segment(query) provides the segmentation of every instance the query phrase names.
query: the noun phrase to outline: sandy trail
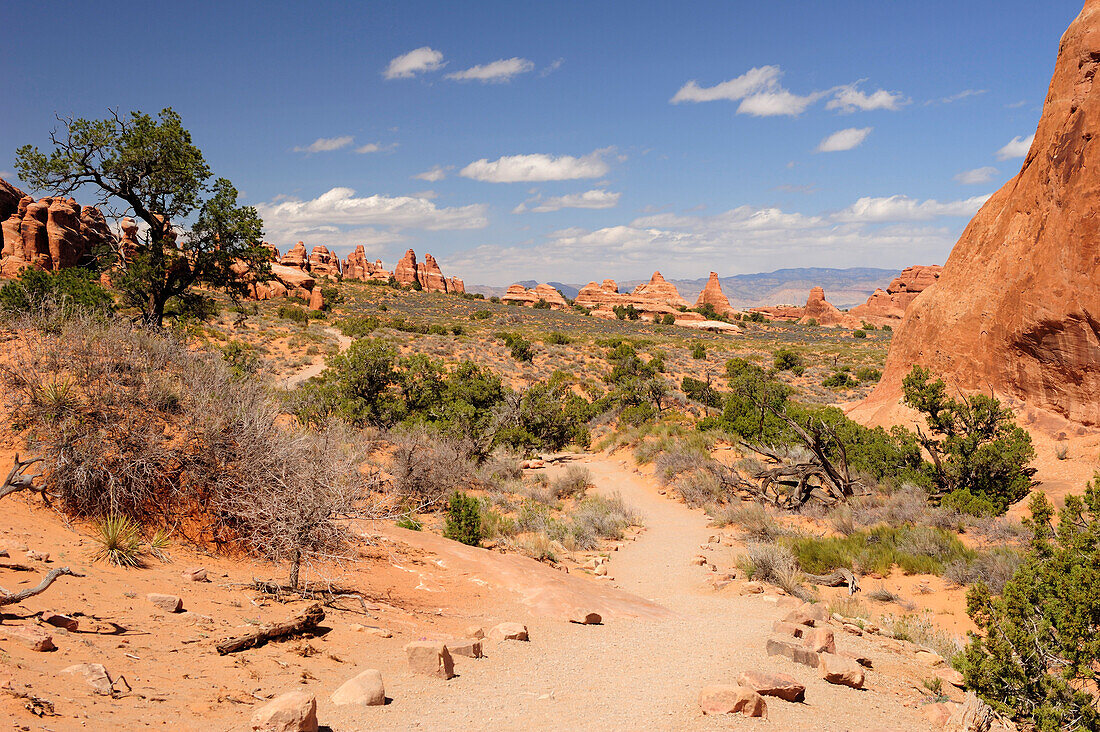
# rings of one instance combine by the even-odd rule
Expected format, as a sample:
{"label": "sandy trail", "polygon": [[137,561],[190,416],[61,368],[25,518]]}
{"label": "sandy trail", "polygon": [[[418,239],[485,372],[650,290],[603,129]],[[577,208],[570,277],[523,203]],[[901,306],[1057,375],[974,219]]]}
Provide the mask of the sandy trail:
{"label": "sandy trail", "polygon": [[[322,357],[317,361],[278,382],[279,387],[289,390],[315,376],[319,376],[326,367],[326,359]],[[337,338],[340,353],[345,352],[354,340],[344,335],[334,328],[326,328],[325,332]]]}
{"label": "sandy trail", "polygon": [[[618,493],[644,517],[646,531],[611,555],[610,566],[615,585],[666,606],[676,614],[667,620],[613,620],[601,626],[576,626],[554,619],[516,616],[530,627],[531,643],[487,644],[487,659],[456,661],[457,677],[448,682],[411,676],[393,655],[383,659],[374,643],[368,658],[356,659],[361,666],[381,668],[392,703],[384,707],[353,712],[334,707],[318,693],[320,718],[334,730],[379,729],[549,729],[592,730],[758,728],[763,724],[774,730],[932,730],[915,709],[904,707],[898,696],[905,686],[871,670],[865,692],[826,684],[816,671],[781,658],[767,658],[764,648],[772,622],[786,612],[773,597],[719,593],[703,585],[710,572],[689,563],[711,533],[704,514],[658,495],[654,483],[616,458],[596,454],[578,459],[590,469],[599,494]],[[769,700],[770,719],[767,723],[733,716],[703,717],[697,707],[697,694],[707,684],[735,683],[739,672],[751,669],[771,669],[794,675],[807,685],[807,704]],[[837,640],[843,648],[886,661],[882,650],[863,639],[845,635]],[[707,552],[720,567],[733,561],[733,548],[720,545]]]}

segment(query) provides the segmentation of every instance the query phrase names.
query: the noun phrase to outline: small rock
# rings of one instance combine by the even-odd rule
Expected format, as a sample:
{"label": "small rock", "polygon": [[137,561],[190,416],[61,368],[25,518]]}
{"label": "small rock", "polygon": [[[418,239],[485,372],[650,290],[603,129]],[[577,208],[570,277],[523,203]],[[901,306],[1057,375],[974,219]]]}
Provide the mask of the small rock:
{"label": "small rock", "polygon": [[600,565],[599,561],[595,558],[591,558],[582,565],[582,568],[592,571],[596,569]]}
{"label": "small rock", "polygon": [[569,622],[577,624],[588,625],[598,625],[602,623],[602,617],[599,613],[593,612],[589,612],[582,610],[574,610],[569,617]]}
{"label": "small rock", "polygon": [[808,627],[803,625],[799,625],[783,621],[775,621],[773,624],[773,631],[779,634],[791,636],[797,638],[802,638]]}
{"label": "small rock", "polygon": [[364,626],[360,624],[350,624],[349,629],[357,632],[361,632],[383,638],[390,638],[393,636],[392,632],[387,629],[375,626]]}
{"label": "small rock", "polygon": [[721,537],[717,535],[713,535],[708,538],[708,542],[711,543],[721,543]]}
{"label": "small rock", "polygon": [[44,652],[56,650],[56,646],[53,642],[51,634],[36,626],[6,626],[0,625],[0,634],[10,639],[23,644],[35,651]]}
{"label": "small rock", "polygon": [[468,626],[465,631],[465,636],[470,638],[483,639],[486,637],[486,633],[483,627],[479,626]]}
{"label": "small rock", "polygon": [[817,669],[820,665],[819,654],[805,647],[789,641],[773,639],[768,639],[766,645],[766,653],[770,656],[784,656],[795,662]]}
{"label": "small rock", "polygon": [[48,562],[51,554],[44,552],[39,552],[34,550],[30,550],[26,552],[26,556],[30,559],[34,561]]}
{"label": "small rock", "polygon": [[858,637],[863,635],[863,631],[859,626],[849,623],[844,623],[841,628],[846,632],[847,632]]}
{"label": "small rock", "polygon": [[943,657],[931,651],[920,649],[915,654],[915,659],[930,667],[937,667],[943,665],[944,661]]}
{"label": "small rock", "polygon": [[385,693],[381,671],[369,669],[343,683],[330,697],[331,701],[338,706],[352,705],[369,706],[380,706],[385,704]]}
{"label": "small rock", "polygon": [[472,639],[461,639],[446,642],[446,647],[452,656],[462,656],[472,658],[483,658],[483,644],[481,639]]}
{"label": "small rock", "polygon": [[738,680],[740,686],[752,689],[763,696],[773,696],[791,702],[802,702],[805,698],[805,686],[792,676],[780,673],[770,673],[754,671],[749,671],[741,674]]}
{"label": "small rock", "polygon": [[608,574],[608,570],[605,565],[601,564],[595,568],[594,573],[597,576],[605,576]]}
{"label": "small rock", "polygon": [[66,615],[47,611],[42,613],[40,617],[43,623],[62,628],[71,632],[75,632],[79,626],[79,620]]}
{"label": "small rock", "polygon": [[964,690],[966,687],[963,675],[951,667],[938,668],[935,672],[936,677],[951,685]]}
{"label": "small rock", "polygon": [[740,713],[749,717],[765,717],[767,712],[767,706],[762,696],[751,689],[740,686],[713,685],[703,688],[699,697],[699,702],[704,714],[717,714]]}
{"label": "small rock", "polygon": [[250,720],[253,732],[318,732],[318,726],[316,711],[316,698],[311,692],[299,690],[283,694],[257,709]]}
{"label": "small rock", "polygon": [[823,678],[829,683],[847,686],[858,689],[863,688],[865,676],[861,667],[852,659],[829,653],[821,653],[820,658],[820,668]]}
{"label": "small rock", "polygon": [[63,670],[62,673],[73,674],[80,674],[96,693],[102,695],[110,695],[112,688],[112,681],[104,666],[96,663],[84,663],[71,666]]}
{"label": "small rock", "polygon": [[702,566],[707,564],[707,558],[704,556],[696,556],[691,560],[691,564],[695,566]]}
{"label": "small rock", "polygon": [[526,626],[519,623],[511,622],[505,622],[494,627],[490,632],[490,637],[495,640],[506,640],[529,641],[529,636]]}
{"label": "small rock", "polygon": [[207,571],[205,567],[193,567],[186,570],[181,573],[181,578],[186,581],[199,582],[203,582],[207,580]]}
{"label": "small rock", "polygon": [[154,605],[161,609],[171,613],[177,613],[183,611],[183,601],[179,596],[157,593],[148,593],[147,600]]}
{"label": "small rock", "polygon": [[764,585],[755,581],[748,581],[743,587],[744,594],[762,594],[764,591]]}
{"label": "small rock", "polygon": [[446,645],[442,642],[426,641],[414,641],[405,646],[409,669],[415,673],[437,677],[445,680],[454,677],[453,660]]}
{"label": "small rock", "polygon": [[830,628],[811,628],[803,636],[803,643],[809,649],[817,653],[825,653],[836,654],[836,647],[834,633]]}

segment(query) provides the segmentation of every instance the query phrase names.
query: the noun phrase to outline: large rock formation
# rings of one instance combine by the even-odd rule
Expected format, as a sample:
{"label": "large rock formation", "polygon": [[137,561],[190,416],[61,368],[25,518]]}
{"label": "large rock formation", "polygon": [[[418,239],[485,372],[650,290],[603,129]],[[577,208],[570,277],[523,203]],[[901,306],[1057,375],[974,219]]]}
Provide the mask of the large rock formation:
{"label": "large rock formation", "polygon": [[814,286],[809,293],[806,305],[802,310],[802,316],[800,322],[807,323],[813,321],[822,326],[858,327],[859,321],[849,314],[841,311],[826,300],[823,288]]}
{"label": "large rock formation", "polygon": [[371,262],[366,259],[364,245],[358,245],[355,251],[346,258],[343,265],[343,276],[345,280],[388,282],[391,275],[383,266],[381,260]]}
{"label": "large rock formation", "polygon": [[703,290],[700,294],[695,304],[696,309],[709,305],[720,315],[729,317],[737,313],[732,307],[723,292],[716,272],[710,272],[709,279]]}
{"label": "large rock formation", "polygon": [[393,274],[394,279],[402,286],[411,286],[418,283],[422,290],[429,292],[444,292],[465,293],[464,283],[461,279],[444,277],[435,258],[430,254],[426,254],[423,262],[417,262],[414,250],[408,249],[403,257],[396,265]]}
{"label": "large rock formation", "polygon": [[423,290],[429,292],[447,292],[447,282],[442,273],[435,258],[430,254],[426,254],[423,262],[418,263],[416,268],[417,278]]}
{"label": "large rock formation", "polygon": [[512,284],[501,299],[505,303],[518,303],[532,308],[541,301],[546,302],[552,310],[564,310],[568,308],[568,304],[560,292],[548,284],[540,284],[532,289],[527,289],[519,284]]}
{"label": "large rock formation", "polygon": [[289,250],[280,260],[280,264],[290,267],[295,267],[304,270],[308,270],[309,266],[309,260],[307,251],[305,245],[302,241],[298,241],[296,245]]}
{"label": "large rock formation", "polygon": [[335,278],[340,276],[340,265],[339,258],[322,245],[313,246],[309,259],[309,264],[308,269],[315,277],[320,276],[326,276]]}
{"label": "large rock formation", "polygon": [[393,275],[398,284],[404,286],[410,286],[418,282],[418,274],[416,258],[414,250],[410,248],[406,252],[402,259],[396,264]]}
{"label": "large rock formation", "polygon": [[665,305],[675,308],[688,308],[688,302],[680,295],[675,286],[667,281],[659,271],[655,271],[648,283],[636,286],[632,294],[641,301]]}
{"label": "large rock formation", "polygon": [[631,293],[620,293],[616,281],[607,278],[600,283],[593,281],[581,288],[574,302],[590,310],[594,316],[614,318],[614,307],[632,306],[646,317],[652,319],[668,314],[674,315],[677,320],[703,320],[699,314],[682,312],[680,308],[687,308],[687,303],[679,294],[674,285],[666,281],[659,271],[654,273],[649,282],[638,285]]}
{"label": "large rock formation", "polygon": [[957,242],[937,282],[915,298],[895,335],[882,380],[864,408],[897,403],[903,378],[913,364],[925,365],[955,388],[989,392],[1083,425],[1100,426],[1100,185],[1100,88],[1094,86],[1100,66],[1100,0],[1089,0],[1062,38],[1056,65],[1034,141],[1019,173],[986,202]]}
{"label": "large rock formation", "polygon": [[885,325],[896,326],[904,316],[906,310],[919,294],[937,281],[942,273],[943,267],[939,265],[920,266],[909,266],[884,289],[876,289],[864,304],[857,306],[849,311],[854,318],[880,326]]}
{"label": "large rock formation", "polygon": [[0,249],[0,276],[15,277],[23,269],[30,266],[49,271],[56,271],[88,262],[96,249],[113,242],[114,237],[100,211],[94,207],[83,207],[72,198],[46,197],[36,201],[5,181],[0,180],[0,212],[9,212],[0,224],[3,237]]}

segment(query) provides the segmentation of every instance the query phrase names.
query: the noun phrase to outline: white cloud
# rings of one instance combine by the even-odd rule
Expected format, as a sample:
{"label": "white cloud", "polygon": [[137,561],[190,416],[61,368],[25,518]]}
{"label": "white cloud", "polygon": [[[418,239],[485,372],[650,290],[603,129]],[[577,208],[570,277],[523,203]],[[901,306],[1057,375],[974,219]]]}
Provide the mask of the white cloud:
{"label": "white cloud", "polygon": [[1014,137],[1011,141],[997,151],[996,155],[998,160],[1003,161],[1026,156],[1034,140],[1034,134],[1024,139],[1018,136]]}
{"label": "white cloud", "polygon": [[496,82],[507,82],[517,75],[528,72],[534,69],[534,63],[527,59],[516,57],[506,59],[500,59],[484,65],[477,65],[467,69],[446,75],[446,78],[462,81],[476,80],[483,83]]}
{"label": "white cloud", "polygon": [[544,78],[559,69],[564,64],[564,57],[556,59],[545,67],[538,73],[540,77]]}
{"label": "white cloud", "polygon": [[798,116],[809,106],[825,95],[821,92],[817,92],[803,96],[797,95],[778,87],[776,90],[763,92],[751,95],[742,100],[737,110],[737,114],[747,114],[760,117],[771,116]]}
{"label": "white cloud", "polygon": [[427,46],[423,46],[392,59],[383,73],[384,79],[413,78],[416,74],[435,71],[445,66],[442,53]]}
{"label": "white cloud", "polygon": [[369,143],[355,148],[355,153],[364,154],[379,152],[385,152],[393,150],[398,147],[398,143],[391,143],[387,145],[383,145],[379,143]]}
{"label": "white cloud", "polygon": [[869,94],[859,91],[858,83],[842,86],[837,90],[834,97],[826,105],[826,109],[835,109],[845,114],[860,111],[885,110],[897,111],[908,102],[905,96],[898,92],[891,92],[881,89]]}
{"label": "white cloud", "polygon": [[606,209],[616,207],[622,193],[608,191],[601,189],[594,189],[588,191],[543,199],[537,197],[520,204],[514,209],[512,213],[521,213],[526,211],[537,212],[553,212],[565,208],[594,209]]}
{"label": "white cloud", "polygon": [[981,95],[987,93],[988,90],[984,89],[967,89],[952,95],[935,100],[931,100],[925,104],[939,103],[944,104],[948,104],[973,96]]}
{"label": "white cloud", "polygon": [[286,200],[258,204],[257,209],[265,223],[265,228],[277,244],[303,237],[300,232],[317,231],[330,226],[332,232],[341,232],[347,227],[390,227],[384,235],[395,236],[401,229],[448,230],[481,229],[489,225],[486,217],[487,207],[483,204],[474,204],[460,207],[440,208],[424,197],[374,195],[365,197],[357,197],[354,190],[346,187],[336,187],[311,200]]}
{"label": "white cloud", "polygon": [[412,176],[412,178],[431,182],[437,182],[443,180],[446,176],[446,171],[452,167],[447,165],[446,167],[437,165],[427,171]]}
{"label": "white cloud", "polygon": [[823,139],[817,148],[817,152],[830,152],[850,150],[860,145],[872,131],[872,127],[865,128],[849,128],[835,132]]}
{"label": "white cloud", "polygon": [[954,180],[959,183],[965,185],[982,184],[990,182],[999,171],[996,167],[986,166],[961,172],[954,176]]}
{"label": "white cloud", "polygon": [[703,102],[721,100],[737,101],[750,95],[778,85],[778,81],[782,73],[780,67],[771,65],[751,69],[741,76],[708,88],[701,87],[693,80],[684,85],[671,99],[669,103],[694,102]]}
{"label": "white cloud", "polygon": [[896,195],[888,197],[863,197],[847,208],[831,216],[833,221],[848,223],[874,223],[926,221],[942,217],[972,218],[991,195],[987,194],[945,203],[930,199],[922,201],[902,195]]}
{"label": "white cloud", "polygon": [[505,156],[493,161],[484,158],[471,163],[462,169],[459,174],[464,177],[485,182],[509,183],[514,182],[536,182],[590,178],[598,178],[609,172],[609,167],[602,157],[608,150],[596,150],[585,156],[577,157],[566,155],[554,157],[546,154],[534,154]]}
{"label": "white cloud", "polygon": [[292,148],[294,152],[314,153],[335,151],[351,145],[354,139],[352,136],[340,136],[331,138],[319,138],[308,146]]}

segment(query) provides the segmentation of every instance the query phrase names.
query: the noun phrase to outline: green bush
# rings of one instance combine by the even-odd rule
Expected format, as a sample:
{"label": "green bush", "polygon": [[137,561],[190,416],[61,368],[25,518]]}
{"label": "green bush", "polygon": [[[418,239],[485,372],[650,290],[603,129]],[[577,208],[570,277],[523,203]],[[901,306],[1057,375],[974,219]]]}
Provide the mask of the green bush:
{"label": "green bush", "polygon": [[0,288],[0,312],[15,313],[38,312],[51,305],[58,308],[65,314],[81,311],[107,315],[114,311],[114,300],[110,293],[98,283],[91,272],[77,267],[63,269],[56,273],[51,273],[31,267],[22,270],[18,278]]}
{"label": "green bush", "polygon": [[801,375],[805,370],[805,363],[803,357],[799,353],[787,348],[783,348],[776,351],[774,355],[773,367],[778,371],[790,370],[797,375]]}
{"label": "green bush", "polygon": [[418,518],[411,514],[409,514],[398,519],[395,523],[397,527],[415,531],[421,531],[423,528],[423,524]]}
{"label": "green bush", "polygon": [[534,358],[535,352],[530,342],[525,339],[522,335],[514,333],[500,333],[498,335],[509,349],[512,357],[516,360],[522,362],[532,362]]}
{"label": "green bush", "polygon": [[1055,529],[1053,525],[1054,509],[1042,493],[1035,493],[1030,503],[1032,538],[1027,557],[998,597],[982,584],[975,585],[968,593],[968,612],[979,631],[970,635],[961,669],[968,687],[1001,713],[1009,715],[1024,726],[1045,732],[1100,729],[1100,712],[1097,707],[1096,682],[1100,651],[1100,554],[1100,477],[1088,486],[1084,496],[1068,496]]}
{"label": "green bush", "polygon": [[625,306],[619,305],[614,306],[613,310],[618,320],[639,320],[642,312],[635,308],[633,304],[629,304]]}
{"label": "green bush", "polygon": [[343,335],[354,338],[360,338],[368,335],[378,328],[380,324],[378,318],[373,316],[349,316],[338,321],[336,325]]}
{"label": "green bush", "polygon": [[700,341],[695,341],[691,347],[691,355],[693,359],[701,360],[706,358],[706,347],[704,343]]}
{"label": "green bush", "polygon": [[854,387],[857,383],[848,371],[841,370],[833,373],[822,381],[822,385],[827,388],[836,389],[845,389]]}
{"label": "green bush", "polygon": [[665,325],[674,325],[676,321],[675,315],[671,313],[665,313],[661,318],[661,323]]}
{"label": "green bush", "polygon": [[479,500],[455,490],[451,496],[445,512],[445,520],[443,533],[444,537],[472,546],[479,546],[482,538],[481,510]]}
{"label": "green bush", "polygon": [[865,339],[867,336],[867,332],[861,329],[857,329],[852,334],[853,338],[860,339]]}
{"label": "green bush", "polygon": [[534,309],[543,310],[550,310],[551,308],[550,304],[544,299],[540,298],[533,306]]}
{"label": "green bush", "polygon": [[542,339],[545,343],[553,345],[568,345],[573,341],[568,336],[560,332],[550,332]]}
{"label": "green bush", "polygon": [[881,371],[875,368],[864,366],[856,370],[856,377],[861,383],[872,382],[877,382],[881,377]]}
{"label": "green bush", "polygon": [[492,311],[488,309],[483,309],[472,312],[469,316],[471,320],[482,320],[491,318],[493,315]]}
{"label": "green bush", "polygon": [[800,536],[783,540],[793,553],[803,571],[814,574],[826,574],[837,568],[846,568],[861,574],[888,574],[895,565],[907,574],[942,574],[948,564],[972,559],[975,555],[973,551],[967,549],[953,532],[927,526],[877,526],[868,531],[861,531],[840,537],[824,537]]}
{"label": "green bush", "polygon": [[298,306],[286,304],[278,306],[277,313],[278,317],[284,319],[303,324],[308,324],[310,317],[310,313],[306,310]]}

